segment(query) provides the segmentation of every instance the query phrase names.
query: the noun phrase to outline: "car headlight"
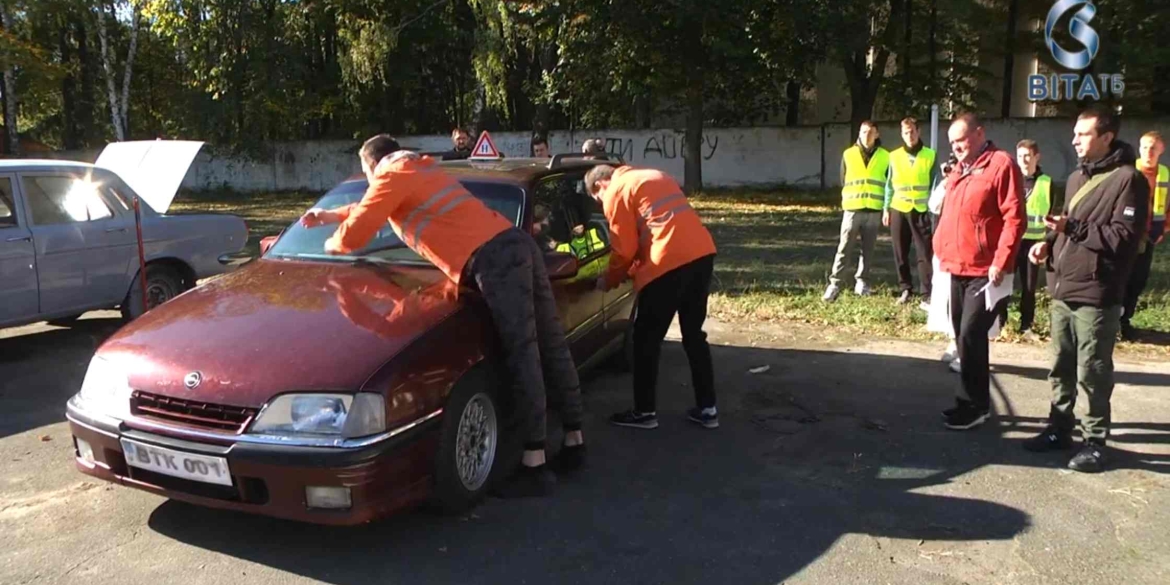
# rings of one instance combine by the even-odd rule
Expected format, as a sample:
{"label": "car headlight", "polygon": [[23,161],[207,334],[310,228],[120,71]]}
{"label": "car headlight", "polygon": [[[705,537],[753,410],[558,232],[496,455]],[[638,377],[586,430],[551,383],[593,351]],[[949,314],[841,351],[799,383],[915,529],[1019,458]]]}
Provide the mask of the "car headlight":
{"label": "car headlight", "polygon": [[288,394],[277,397],[263,409],[250,429],[250,433],[255,434],[301,436],[308,435],[356,438],[380,433],[386,431],[385,406],[383,396],[374,393],[342,394],[315,394]]}
{"label": "car headlight", "polygon": [[101,414],[125,418],[129,416],[129,402],[132,391],[126,373],[114,362],[95,356],[90,363],[77,398],[79,403]]}

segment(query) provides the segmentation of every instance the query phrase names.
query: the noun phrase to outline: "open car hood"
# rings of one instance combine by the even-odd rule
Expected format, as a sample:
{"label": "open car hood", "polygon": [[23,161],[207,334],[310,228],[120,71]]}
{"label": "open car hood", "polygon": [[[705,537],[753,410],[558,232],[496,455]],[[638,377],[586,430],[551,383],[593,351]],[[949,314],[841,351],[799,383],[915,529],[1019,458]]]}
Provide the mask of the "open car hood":
{"label": "open car hood", "polygon": [[117,142],[107,145],[96,160],[95,165],[112,171],[120,177],[153,209],[159,213],[165,213],[173,201],[179,187],[195,157],[204,143],[200,141],[155,141],[139,141]]}

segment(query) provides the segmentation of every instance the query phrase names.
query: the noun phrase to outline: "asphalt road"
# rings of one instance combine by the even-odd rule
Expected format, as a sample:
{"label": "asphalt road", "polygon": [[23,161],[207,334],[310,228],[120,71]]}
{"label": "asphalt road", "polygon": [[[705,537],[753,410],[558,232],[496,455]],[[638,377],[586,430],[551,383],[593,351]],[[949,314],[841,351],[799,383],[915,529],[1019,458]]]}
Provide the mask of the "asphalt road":
{"label": "asphalt road", "polygon": [[591,456],[587,473],[562,481],[554,498],[522,501],[488,500],[469,516],[453,519],[421,510],[355,529],[327,528],[202,509],[89,479],[73,469],[71,438],[63,420],[64,402],[80,385],[89,356],[117,324],[99,314],[71,330],[37,326],[0,332],[0,583],[156,584],[299,583],[737,583],[878,583],[1165,584],[1170,580],[1170,375],[1166,363],[1123,363],[1114,400],[1114,469],[1098,476],[1078,475],[1063,468],[1068,455],[1038,456],[1021,451],[1018,441],[1041,428],[1049,393],[1043,354],[997,346],[993,353],[998,419],[974,433],[944,431],[937,411],[948,405],[956,379],[937,360],[941,345],[897,342],[863,343],[793,326],[711,324],[720,391],[721,428],[712,432],[686,423],[681,414],[692,401],[684,353],[674,341],[664,351],[658,430],[642,431],[606,426],[605,416],[628,405],[630,378],[602,371],[587,378],[586,434]]}

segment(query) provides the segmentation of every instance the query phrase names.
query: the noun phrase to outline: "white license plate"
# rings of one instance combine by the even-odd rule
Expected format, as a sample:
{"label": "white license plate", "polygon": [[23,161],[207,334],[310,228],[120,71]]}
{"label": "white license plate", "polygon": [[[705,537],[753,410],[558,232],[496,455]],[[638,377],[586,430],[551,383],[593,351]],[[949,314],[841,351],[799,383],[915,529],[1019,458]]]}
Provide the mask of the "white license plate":
{"label": "white license plate", "polygon": [[226,458],[199,455],[141,443],[121,438],[121,444],[127,464],[136,467],[171,476],[202,482],[229,486],[233,484]]}

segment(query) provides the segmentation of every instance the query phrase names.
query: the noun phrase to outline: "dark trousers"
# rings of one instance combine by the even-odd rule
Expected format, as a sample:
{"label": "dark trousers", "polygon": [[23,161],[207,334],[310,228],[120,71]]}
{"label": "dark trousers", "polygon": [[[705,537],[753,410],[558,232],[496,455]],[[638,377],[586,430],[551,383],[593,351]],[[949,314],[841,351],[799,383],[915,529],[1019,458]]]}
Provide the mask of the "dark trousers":
{"label": "dark trousers", "polygon": [[582,404],[578,374],[562,327],[541,251],[533,238],[517,229],[511,229],[495,237],[478,250],[469,266],[469,272],[489,309],[500,341],[504,360],[511,377],[517,405],[526,423],[525,449],[543,449],[546,433],[547,387],[555,392],[561,407],[563,425],[566,431],[579,430],[581,426]]}
{"label": "dark trousers", "polygon": [[1071,434],[1076,422],[1074,410],[1079,390],[1085,393],[1089,402],[1088,414],[1082,419],[1082,435],[1084,439],[1103,443],[1108,439],[1111,420],[1111,395],[1114,388],[1114,374],[1113,351],[1117,334],[1120,328],[1121,306],[1102,308],[1085,305],[1073,305],[1053,300],[1051,318],[1052,337],[1051,346],[1053,358],[1049,379],[1054,389],[1049,422],[1062,432]]}
{"label": "dark trousers", "polygon": [[1121,318],[1121,322],[1128,324],[1135,314],[1138,301],[1147,286],[1156,248],[1152,241],[1147,241],[1145,251],[1137,257],[1129,278],[1124,295],[1123,306],[1123,312]]}
{"label": "dark trousers", "polygon": [[703,408],[714,407],[716,403],[712,357],[703,327],[707,314],[707,305],[713,271],[714,254],[691,262],[665,274],[645,286],[639,293],[634,321],[634,358],[633,371],[636,412],[656,412],[656,388],[658,376],[661,345],[677,312],[679,319],[683,346],[689,361],[697,407]]}
{"label": "dark trousers", "polygon": [[977,292],[989,283],[988,277],[971,277],[951,276],[951,314],[961,366],[961,383],[957,401],[971,403],[980,410],[990,410],[989,332],[1008,299],[1004,299],[990,311],[986,309],[985,293]]}
{"label": "dark trousers", "polygon": [[929,212],[921,212],[913,211],[906,213],[890,209],[890,226],[899,285],[902,291],[914,291],[910,268],[909,256],[912,241],[916,251],[916,261],[922,294],[929,297],[931,293],[932,273],[932,248],[931,233],[932,221]]}
{"label": "dark trousers", "polygon": [[[1034,321],[1036,299],[1039,277],[1039,267],[1028,260],[1028,255],[1030,248],[1041,240],[1030,240],[1024,239],[1021,244],[1017,257],[1016,279],[1019,284],[1021,292],[1020,309],[1020,331],[1030,330]],[[1003,317],[1006,324],[1006,306]]]}

